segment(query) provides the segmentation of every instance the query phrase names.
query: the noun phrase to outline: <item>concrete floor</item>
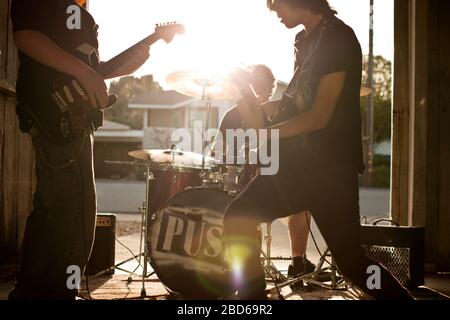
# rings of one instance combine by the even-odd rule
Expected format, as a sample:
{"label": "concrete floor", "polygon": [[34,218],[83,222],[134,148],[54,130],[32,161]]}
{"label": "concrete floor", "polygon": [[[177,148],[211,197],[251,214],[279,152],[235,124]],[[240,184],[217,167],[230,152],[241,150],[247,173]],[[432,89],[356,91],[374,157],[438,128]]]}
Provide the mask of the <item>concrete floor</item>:
{"label": "concrete floor", "polygon": [[[122,212],[117,215],[118,225],[124,225],[131,226],[130,230],[134,231],[138,230],[141,216],[135,213],[140,205],[144,196],[145,187],[144,182],[99,180],[97,186],[99,212]],[[92,285],[91,291],[94,297],[105,299],[114,299],[139,296],[141,284],[137,282],[127,283],[128,273],[117,269],[113,278],[105,278],[91,279]],[[389,207],[389,190],[383,189],[360,189],[360,203],[362,215],[366,215],[370,222],[376,218],[388,217]],[[281,219],[274,222],[272,226],[272,256],[290,257],[290,250],[286,219]],[[349,295],[348,292],[323,290],[316,289],[311,292],[299,292],[291,293],[290,288],[285,288],[282,292],[287,298],[295,300],[302,299],[320,300],[327,299],[355,299],[355,296]],[[119,237],[120,243],[116,240],[116,264],[128,259],[133,256],[129,250],[136,254],[139,252],[140,244],[139,232]],[[316,264],[322,252],[326,249],[326,245],[316,225],[312,223],[311,231],[318,246],[318,251],[310,234],[307,253],[309,259]],[[429,276],[426,281],[426,285],[450,296],[450,277],[440,276]],[[146,284],[150,295],[166,294],[166,291],[162,283],[158,281],[157,277],[153,276]],[[12,282],[0,283],[0,299],[5,299],[12,286]],[[133,260],[121,266],[127,270],[135,270],[138,265],[137,261]],[[276,267],[283,272],[287,269],[288,261],[275,261]],[[424,297],[438,297],[425,290],[417,295]],[[132,279],[137,281],[142,270],[138,268],[135,274]],[[267,230],[263,224],[262,230],[265,235]]]}
{"label": "concrete floor", "polygon": [[[138,264],[136,259],[122,265],[122,268],[129,271],[136,270],[132,277],[133,281],[130,283],[126,282],[130,273],[117,269],[113,277],[107,277],[91,278],[89,281],[91,294],[94,299],[130,299],[139,297],[142,285],[140,280],[141,268],[137,268]],[[311,291],[300,291],[292,292],[289,287],[282,289],[282,293],[285,298],[289,300],[352,300],[364,298],[356,296],[354,291],[335,291],[324,289],[314,286]],[[139,252],[140,242],[140,238],[138,232],[118,238],[120,242],[116,241],[116,264],[133,257],[129,250],[136,254]],[[426,279],[426,286],[449,296],[450,296],[450,276],[445,276],[429,275]],[[156,274],[148,279],[145,283],[148,295],[154,297],[151,299],[163,299],[167,298],[167,292],[163,285],[158,279]],[[275,255],[281,255],[290,253],[286,245],[288,239],[280,237],[280,239],[275,239],[273,249]],[[419,299],[445,299],[431,290],[423,288],[412,293]],[[12,289],[13,283],[9,282],[0,283],[0,300],[6,299],[8,292]],[[279,221],[274,224],[275,234],[287,236],[285,230],[286,227]],[[308,257],[315,263],[319,256],[314,252],[316,248],[308,248]],[[287,262],[275,262],[278,269],[285,273]],[[131,215],[119,215],[119,221],[130,221],[125,218]],[[267,288],[274,287],[270,283]],[[320,245],[324,249],[324,242]],[[138,217],[133,216],[134,220]],[[86,289],[84,293],[86,296]]]}

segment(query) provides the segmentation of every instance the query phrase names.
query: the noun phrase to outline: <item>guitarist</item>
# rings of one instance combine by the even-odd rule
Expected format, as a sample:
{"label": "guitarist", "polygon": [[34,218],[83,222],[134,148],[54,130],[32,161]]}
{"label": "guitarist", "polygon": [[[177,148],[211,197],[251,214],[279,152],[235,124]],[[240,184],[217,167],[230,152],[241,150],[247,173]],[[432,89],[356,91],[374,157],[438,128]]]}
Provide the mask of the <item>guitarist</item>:
{"label": "guitarist", "polygon": [[[310,211],[330,249],[341,273],[356,286],[370,296],[377,299],[412,299],[408,292],[386,269],[375,262],[366,258],[360,243],[359,185],[358,176],[364,169],[362,153],[361,120],[359,101],[362,66],[362,54],[360,45],[352,29],[336,17],[336,12],[330,8],[327,0],[268,0],[269,8],[275,12],[282,23],[289,29],[302,25],[306,28],[296,36],[297,69],[281,102],[270,102],[281,107],[279,118],[268,124],[259,106],[243,101],[239,104],[240,112],[249,127],[275,129],[279,130],[280,142],[280,171],[274,176],[257,176],[226,210],[224,224],[225,237],[235,264],[240,264],[240,282],[234,282],[235,289],[243,299],[266,299],[264,273],[260,261],[256,228],[259,223],[266,222],[301,211]],[[369,288],[369,266],[379,266],[380,288]]]}
{"label": "guitarist", "polygon": [[[29,112],[39,115],[41,119],[51,119],[56,116],[43,107],[48,102],[48,90],[56,74],[66,74],[77,80],[84,90],[93,108],[106,108],[108,104],[108,95],[105,79],[130,74],[140,67],[149,57],[149,47],[144,46],[136,51],[134,59],[130,59],[103,78],[92,69],[99,62],[98,57],[97,26],[92,16],[82,6],[84,1],[60,0],[12,0],[11,17],[13,25],[14,41],[19,51],[20,66],[16,88],[18,104],[17,110],[21,130],[31,135],[36,153],[36,169],[37,185],[33,202],[33,210],[28,218],[24,237],[22,258],[15,288],[9,295],[9,299],[75,299],[77,290],[66,281],[71,274],[76,274],[70,266],[77,268],[83,273],[88,260],[93,242],[96,218],[96,197],[92,156],[93,138],[92,131],[89,127],[69,142],[62,144],[54,143],[51,136],[44,134],[43,129],[53,130],[39,126]],[[69,17],[68,8],[74,5],[79,6],[81,14],[81,27],[69,30],[67,21]],[[83,58],[76,50],[82,43],[93,50]]]}

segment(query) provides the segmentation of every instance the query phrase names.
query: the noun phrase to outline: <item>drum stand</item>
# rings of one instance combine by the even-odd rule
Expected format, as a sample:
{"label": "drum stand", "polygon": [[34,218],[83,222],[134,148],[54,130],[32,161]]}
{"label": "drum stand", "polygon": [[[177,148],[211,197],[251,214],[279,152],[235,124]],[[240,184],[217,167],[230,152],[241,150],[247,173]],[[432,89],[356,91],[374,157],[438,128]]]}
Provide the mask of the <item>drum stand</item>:
{"label": "drum stand", "polygon": [[[267,232],[264,238],[266,245],[266,252],[262,251],[262,258],[261,258],[267,279],[268,277],[275,285],[274,287],[265,291],[269,294],[278,294],[282,288],[296,284],[300,282],[319,286],[329,290],[348,290],[349,286],[344,279],[339,273],[330,251],[331,250],[327,249],[317,264],[316,269],[312,272],[290,280],[279,270],[275,266],[272,261],[279,260],[287,261],[292,259],[292,257],[271,257],[271,245],[272,241],[271,228],[271,223],[267,223]],[[331,284],[324,283],[329,281],[321,281],[319,277],[325,273],[331,273]],[[331,259],[331,266],[324,266],[328,263],[327,258]]]}
{"label": "drum stand", "polygon": [[266,227],[266,235],[264,236],[264,240],[266,244],[266,252],[263,250],[261,250],[262,258],[262,262],[264,266],[266,277],[273,281],[275,283],[281,283],[287,281],[287,277],[280,272],[275,266],[272,261],[277,260],[291,260],[291,257],[271,257],[271,245],[272,241],[271,228],[272,224],[267,222]]}
{"label": "drum stand", "polygon": [[143,207],[139,208],[139,212],[141,213],[141,225],[140,242],[139,253],[130,258],[115,265],[114,268],[115,269],[130,273],[130,275],[127,282],[132,282],[133,280],[131,277],[132,274],[136,274],[137,267],[134,271],[130,271],[122,268],[122,265],[129,262],[133,260],[138,260],[138,266],[141,266],[141,259],[143,256],[143,264],[142,266],[143,270],[141,276],[142,285],[141,292],[141,297],[147,296],[145,285],[145,280],[151,276],[155,274],[155,271],[148,273],[149,256],[148,247],[149,231],[148,224],[150,220],[150,189],[151,182],[154,178],[152,173],[150,169],[150,165],[147,161],[145,164],[146,170],[146,190],[145,195],[146,197],[143,204]]}
{"label": "drum stand", "polygon": [[[315,271],[290,280],[286,281],[267,291],[268,293],[273,294],[285,287],[293,285],[301,282],[305,283],[319,286],[328,290],[348,290],[349,287],[345,280],[338,272],[338,270],[330,252],[328,248],[320,259],[316,267]],[[320,281],[318,277],[327,272],[331,272],[331,283],[327,285],[324,281]],[[331,266],[323,266],[327,261],[327,257],[331,259]]]}

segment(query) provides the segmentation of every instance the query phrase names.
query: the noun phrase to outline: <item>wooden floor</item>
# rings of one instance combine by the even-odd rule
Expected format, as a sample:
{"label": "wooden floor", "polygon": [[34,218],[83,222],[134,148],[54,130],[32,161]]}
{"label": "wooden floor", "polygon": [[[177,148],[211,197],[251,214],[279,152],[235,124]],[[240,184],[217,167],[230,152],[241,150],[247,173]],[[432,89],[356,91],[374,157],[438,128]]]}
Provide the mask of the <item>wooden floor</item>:
{"label": "wooden floor", "polygon": [[[145,280],[146,296],[141,298],[142,281],[140,275],[133,275],[130,283],[128,275],[124,274],[118,274],[110,276],[102,276],[93,278],[89,278],[89,288],[91,300],[133,300],[137,299],[148,300],[157,300],[182,299],[182,297],[178,297],[170,293],[160,281],[156,275],[152,276]],[[281,288],[281,294],[285,300],[367,300],[369,298],[359,293],[351,288],[344,290],[330,290],[314,285],[310,285],[304,289],[293,292],[289,287]],[[411,293],[417,300],[448,300],[449,297],[425,286],[424,285]],[[88,294],[85,280],[82,285],[81,299],[88,299]],[[277,294],[268,296],[272,300],[278,300]],[[273,284],[268,284],[267,289],[274,288]]]}
{"label": "wooden floor", "polygon": [[[141,299],[142,281],[139,276],[135,275],[129,283],[127,275],[119,274],[121,275],[104,276],[93,278],[89,278],[89,283],[90,295],[92,299],[107,300],[123,300]],[[303,290],[294,292],[288,287],[283,288],[281,292],[285,300],[356,300],[362,298],[356,296],[355,292],[351,290],[329,290],[314,286],[307,291]],[[179,299],[170,293],[159,280],[155,275],[145,280],[146,297],[142,299],[155,300]],[[87,298],[88,295],[85,281],[83,282],[81,294],[82,298]],[[269,298],[276,300],[278,299],[275,294]],[[268,285],[269,290],[274,285]]]}

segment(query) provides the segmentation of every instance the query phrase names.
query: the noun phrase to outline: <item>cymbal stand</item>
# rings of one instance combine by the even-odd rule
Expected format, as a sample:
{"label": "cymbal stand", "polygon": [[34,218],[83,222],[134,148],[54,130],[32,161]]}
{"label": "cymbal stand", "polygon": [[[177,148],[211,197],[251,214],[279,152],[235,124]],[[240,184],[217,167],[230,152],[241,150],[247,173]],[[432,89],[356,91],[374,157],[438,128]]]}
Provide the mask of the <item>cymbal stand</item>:
{"label": "cymbal stand", "polygon": [[262,255],[261,259],[264,265],[264,269],[267,277],[274,281],[278,283],[287,281],[287,277],[280,272],[272,262],[274,260],[291,260],[291,257],[287,258],[279,257],[276,258],[271,256],[271,249],[272,237],[271,230],[272,224],[267,222],[266,227],[266,235],[264,236],[264,240],[266,244],[266,252],[263,250],[261,250]]}
{"label": "cymbal stand", "polygon": [[[148,274],[149,255],[148,246],[149,232],[148,228],[148,224],[150,220],[151,211],[150,204],[150,186],[153,179],[154,181],[154,177],[151,171],[150,164],[151,163],[145,162],[146,172],[146,184],[145,199],[141,208],[138,209],[141,215],[141,225],[140,242],[139,253],[130,258],[115,265],[114,268],[115,269],[130,273],[130,277],[128,278],[128,282],[132,282],[131,275],[136,273],[134,271],[130,272],[130,271],[122,268],[122,265],[136,259],[139,259],[137,264],[141,265],[141,259],[143,256],[143,264],[142,266],[143,270],[141,276],[142,285],[141,292],[141,297],[146,297],[145,279],[155,274],[155,270]],[[142,251],[142,246],[144,248]]]}
{"label": "cymbal stand", "polygon": [[[144,244],[143,263],[144,261],[143,267],[142,280],[141,297],[146,296],[145,279],[154,274],[156,272],[154,271],[148,275],[147,270],[149,260],[148,242],[149,238],[149,230],[148,225],[149,227],[150,207],[150,186],[151,182],[154,178],[154,177],[150,169],[150,164],[146,162],[146,201],[144,219],[144,223],[142,227],[144,228]],[[141,240],[142,242],[142,237]]]}
{"label": "cymbal stand", "polygon": [[207,93],[207,87],[211,86],[212,82],[208,80],[204,79],[199,79],[195,81],[198,85],[202,86],[202,100],[205,104],[206,112],[206,116],[205,127],[203,128],[202,137],[202,159],[201,176],[203,181],[205,177],[204,174],[206,154],[206,149],[207,143],[206,138],[206,134],[209,130],[210,122],[210,116],[212,104],[211,100],[211,96]]}

